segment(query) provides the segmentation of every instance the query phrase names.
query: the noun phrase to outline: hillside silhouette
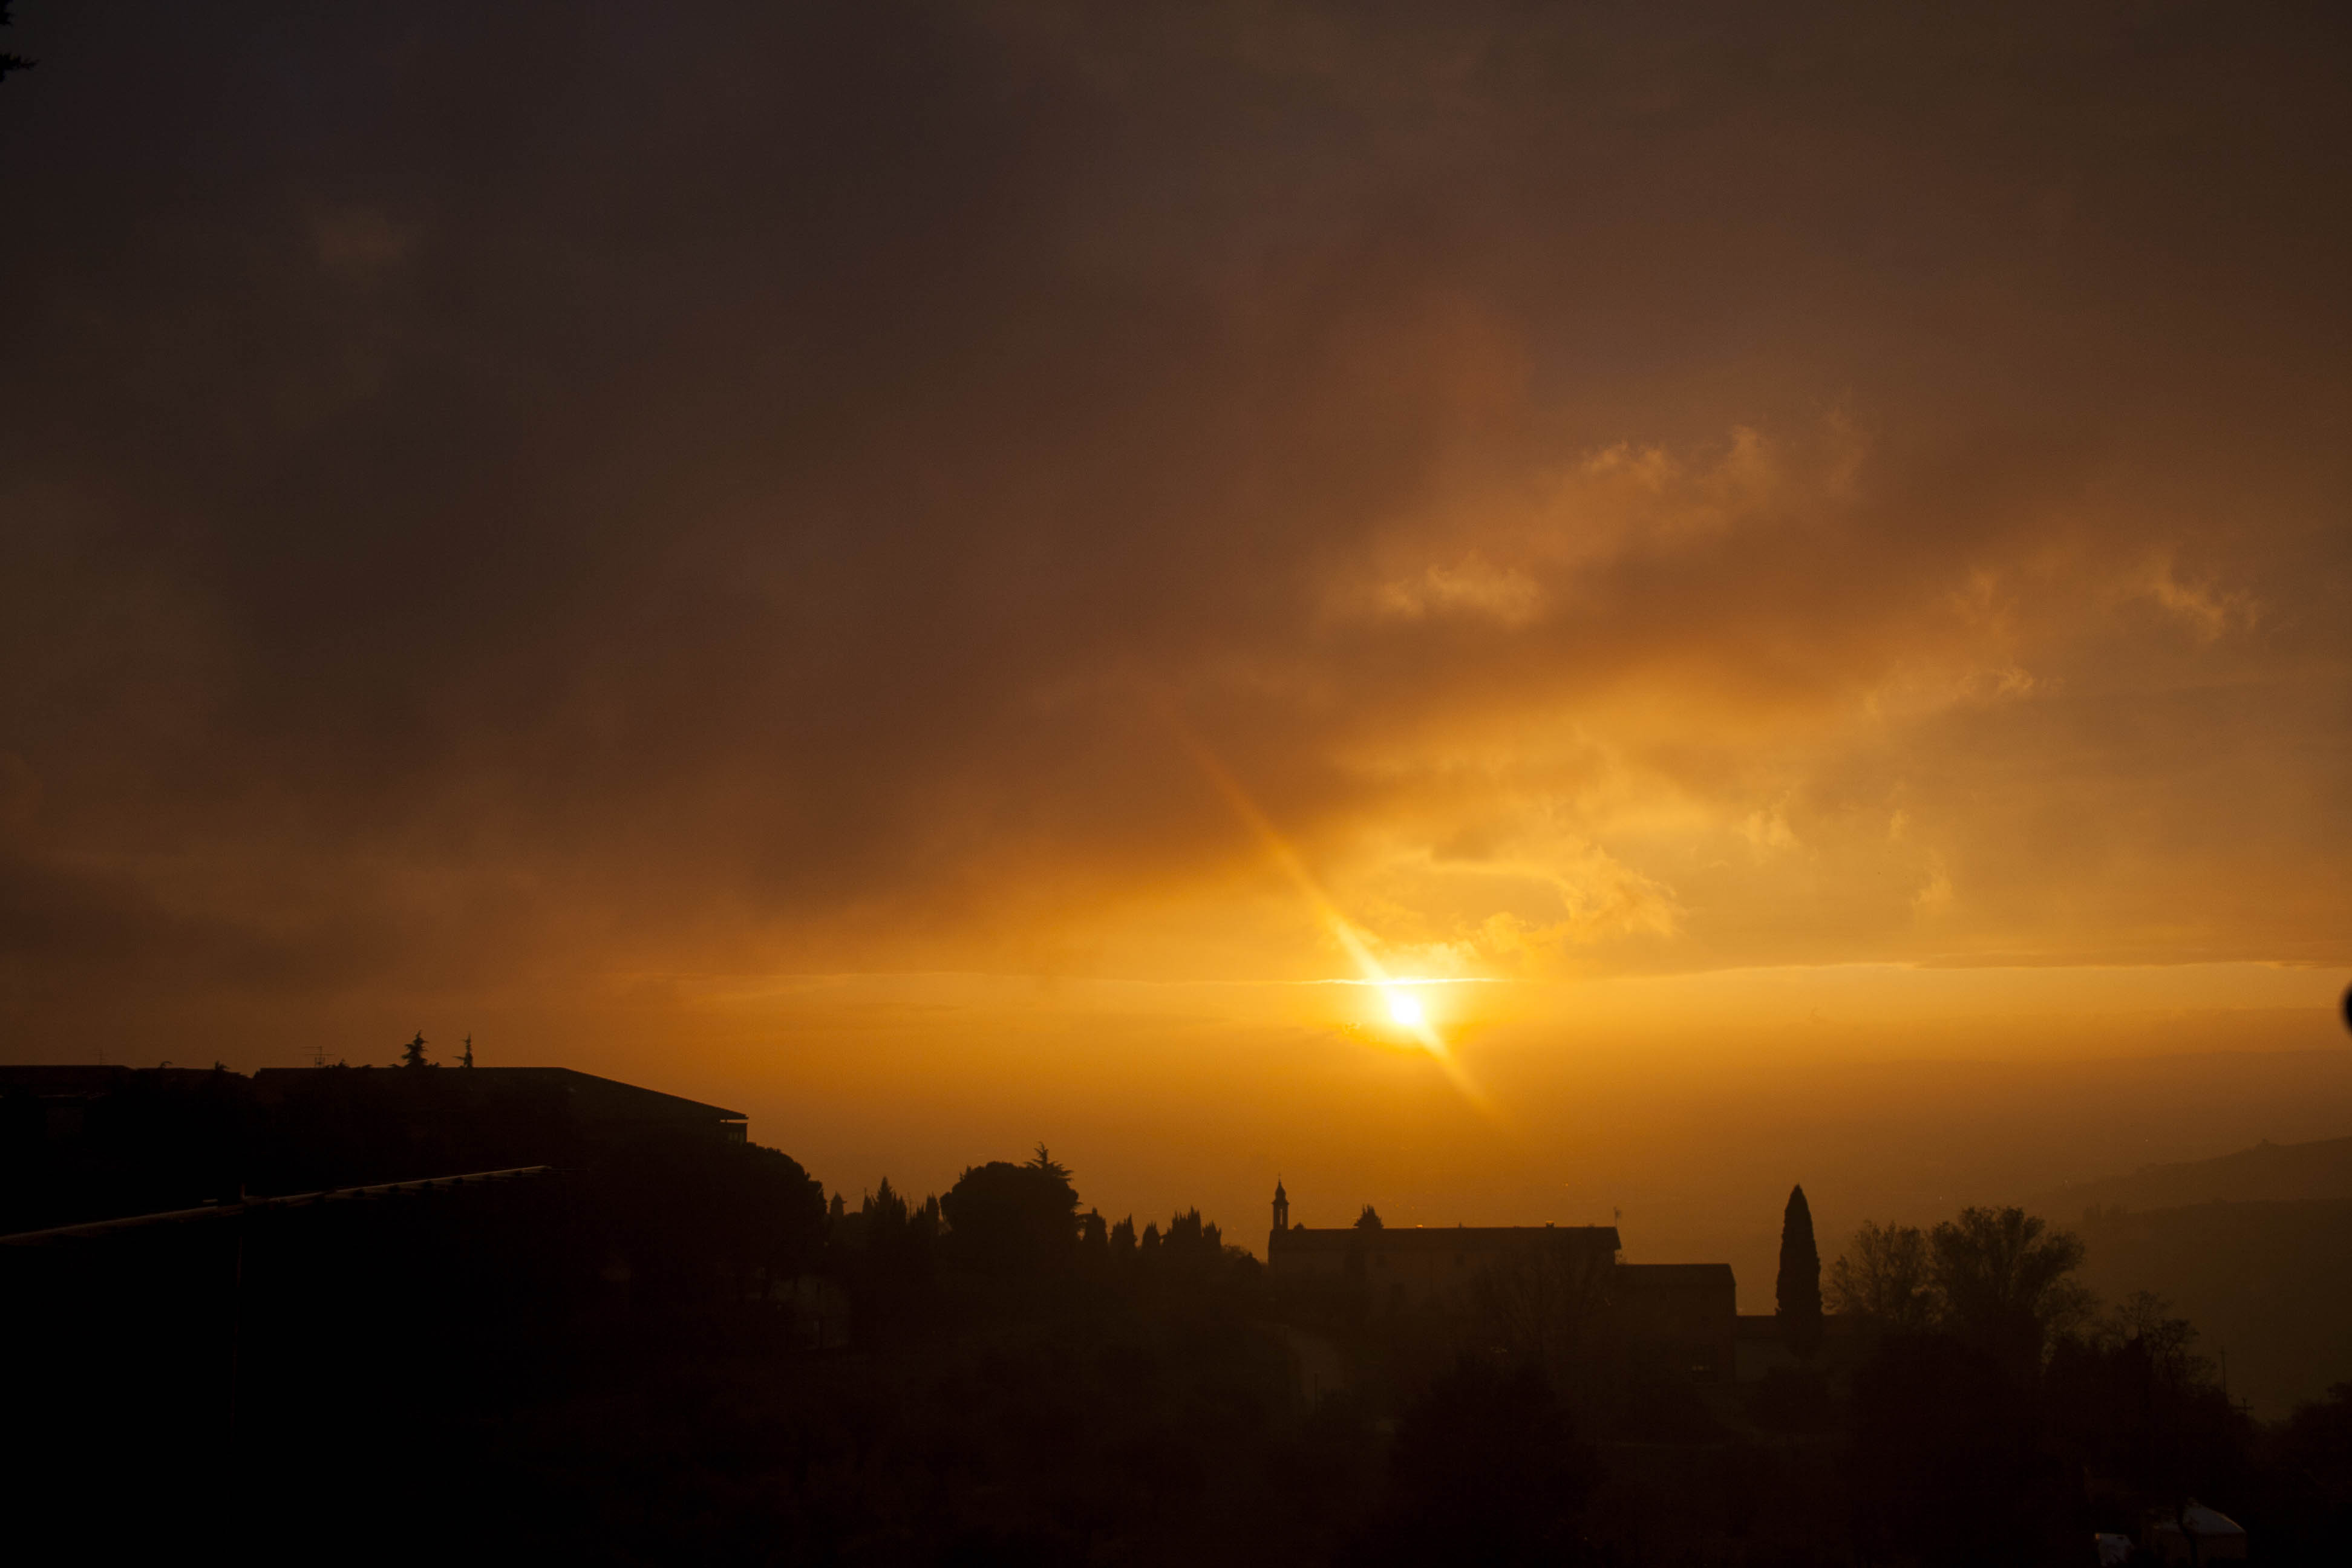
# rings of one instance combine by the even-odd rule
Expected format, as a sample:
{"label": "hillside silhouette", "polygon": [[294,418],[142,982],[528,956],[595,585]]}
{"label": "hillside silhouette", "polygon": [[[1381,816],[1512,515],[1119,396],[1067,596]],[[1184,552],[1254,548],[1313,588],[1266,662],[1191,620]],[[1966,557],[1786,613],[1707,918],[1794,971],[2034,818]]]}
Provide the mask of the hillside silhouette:
{"label": "hillside silhouette", "polygon": [[2352,1201],[2352,1137],[2282,1144],[2266,1141],[2250,1149],[2208,1160],[2145,1165],[2131,1173],[2067,1185],[2042,1194],[2032,1200],[2037,1209],[2071,1217],[2090,1209],[2153,1209],[2220,1202]]}
{"label": "hillside silhouette", "polygon": [[2207,1352],[2225,1361],[2230,1393],[2262,1415],[2275,1416],[2352,1377],[2352,1319],[2341,1308],[2352,1294],[2352,1137],[2293,1143],[2263,1143],[2214,1159],[2147,1165],[2128,1174],[2069,1185],[2042,1195],[2032,1206],[2078,1226],[2088,1248],[2082,1274],[2086,1284],[2111,1300],[2145,1289],[2164,1297],[2202,1329]]}
{"label": "hillside silhouette", "polygon": [[2277,1416],[2352,1378],[2352,1201],[2222,1201],[2143,1211],[2113,1208],[2084,1216],[2079,1226],[2087,1251],[2082,1275],[2086,1285],[2112,1301],[2146,1290],[2162,1297],[2201,1329],[2206,1353],[2225,1359],[2229,1393],[2263,1416]]}

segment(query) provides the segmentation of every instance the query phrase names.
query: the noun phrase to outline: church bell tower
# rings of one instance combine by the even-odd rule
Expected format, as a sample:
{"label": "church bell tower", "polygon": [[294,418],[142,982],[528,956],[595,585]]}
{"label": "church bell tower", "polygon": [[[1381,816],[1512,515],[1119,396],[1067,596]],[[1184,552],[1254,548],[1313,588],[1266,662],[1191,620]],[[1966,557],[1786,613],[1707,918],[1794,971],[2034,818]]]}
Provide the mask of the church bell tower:
{"label": "church bell tower", "polygon": [[1272,1205],[1272,1215],[1273,1223],[1269,1248],[1270,1253],[1275,1238],[1280,1238],[1288,1228],[1289,1205],[1282,1184],[1278,1178]]}

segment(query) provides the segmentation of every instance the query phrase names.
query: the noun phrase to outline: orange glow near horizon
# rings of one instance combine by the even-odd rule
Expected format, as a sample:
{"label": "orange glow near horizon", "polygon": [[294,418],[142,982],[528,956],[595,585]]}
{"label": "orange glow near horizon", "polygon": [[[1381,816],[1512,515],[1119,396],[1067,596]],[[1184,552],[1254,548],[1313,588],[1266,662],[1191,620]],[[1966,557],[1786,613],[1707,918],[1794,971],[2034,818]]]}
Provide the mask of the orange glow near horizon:
{"label": "orange glow near horizon", "polygon": [[[718,7],[625,30],[565,20],[562,72],[437,71],[426,138],[367,7],[328,7],[257,76],[242,34],[74,23],[74,49],[0,90],[10,331],[0,398],[0,1055],[83,1062],[382,1063],[419,1027],[491,1063],[565,1064],[732,1107],[832,1186],[937,1190],[966,1164],[1050,1145],[1107,1211],[1199,1205],[1244,1237],[1281,1170],[1307,1222],[1608,1221],[1646,1258],[1733,1257],[1752,1302],[1788,1184],[1802,1178],[1825,1230],[2252,1143],[2352,1133],[2338,999],[2352,973],[2352,390],[2333,55],[2219,9],[2042,18],[2011,49],[1912,7],[1848,8],[1824,26],[1752,5],[1694,29],[1645,8],[1372,6]],[[2174,85],[2278,83],[2252,114]],[[572,83],[642,80],[625,118]],[[323,181],[285,150],[331,149]]]}

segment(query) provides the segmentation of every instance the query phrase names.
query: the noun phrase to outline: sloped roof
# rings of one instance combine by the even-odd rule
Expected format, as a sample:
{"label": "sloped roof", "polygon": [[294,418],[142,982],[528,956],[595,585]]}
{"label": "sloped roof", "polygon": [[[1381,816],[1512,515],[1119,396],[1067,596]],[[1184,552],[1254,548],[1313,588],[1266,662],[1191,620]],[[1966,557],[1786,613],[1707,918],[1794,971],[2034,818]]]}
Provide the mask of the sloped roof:
{"label": "sloped roof", "polygon": [[462,1077],[475,1074],[496,1085],[499,1081],[547,1084],[568,1095],[586,1113],[618,1120],[649,1120],[746,1121],[747,1113],[564,1068],[478,1068],[453,1069]]}
{"label": "sloped roof", "polygon": [[[578,1113],[590,1120],[614,1122],[747,1121],[746,1113],[561,1067],[483,1067],[469,1068],[446,1066],[418,1070],[433,1073],[436,1087],[464,1094],[491,1094],[502,1091],[535,1091],[562,1098]],[[397,1081],[412,1068],[264,1068],[253,1074],[256,1086],[267,1096],[301,1090],[321,1081],[321,1073],[346,1072]]]}

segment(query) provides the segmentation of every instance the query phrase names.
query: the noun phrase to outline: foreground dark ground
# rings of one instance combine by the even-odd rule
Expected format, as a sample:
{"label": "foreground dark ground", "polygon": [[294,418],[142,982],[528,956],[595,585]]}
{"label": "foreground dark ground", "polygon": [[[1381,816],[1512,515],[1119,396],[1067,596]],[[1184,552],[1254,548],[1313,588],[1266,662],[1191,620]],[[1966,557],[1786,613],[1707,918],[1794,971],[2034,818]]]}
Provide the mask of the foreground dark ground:
{"label": "foreground dark ground", "polygon": [[[835,1209],[788,1156],[758,1147],[654,1134],[569,1143],[549,1173],[478,1186],[4,1248],[14,1521],[74,1521],[94,1546],[218,1544],[256,1555],[472,1557],[740,1563],[2087,1563],[2093,1530],[2137,1531],[2147,1511],[2194,1495],[2247,1525],[2258,1562],[2336,1563],[2352,1534],[2352,1388],[2268,1427],[2234,1410],[2195,1352],[2191,1331],[2152,1302],[2046,1321],[1930,1310],[1861,1328],[1759,1384],[1704,1386],[1626,1348],[1601,1287],[1533,1256],[1446,1313],[1376,1315],[1345,1281],[1288,1289],[1193,1213],[1143,1230],[1081,1211],[1076,1181],[1047,1156],[978,1165],[940,1199],[910,1205],[884,1187],[856,1209]],[[339,1148],[373,1147],[367,1176],[404,1176],[400,1138],[344,1125]],[[280,1174],[348,1179],[356,1167],[278,1146]],[[513,1163],[514,1147],[467,1144],[460,1129],[428,1156]],[[1309,1365],[1340,1386],[1309,1398]]]}

